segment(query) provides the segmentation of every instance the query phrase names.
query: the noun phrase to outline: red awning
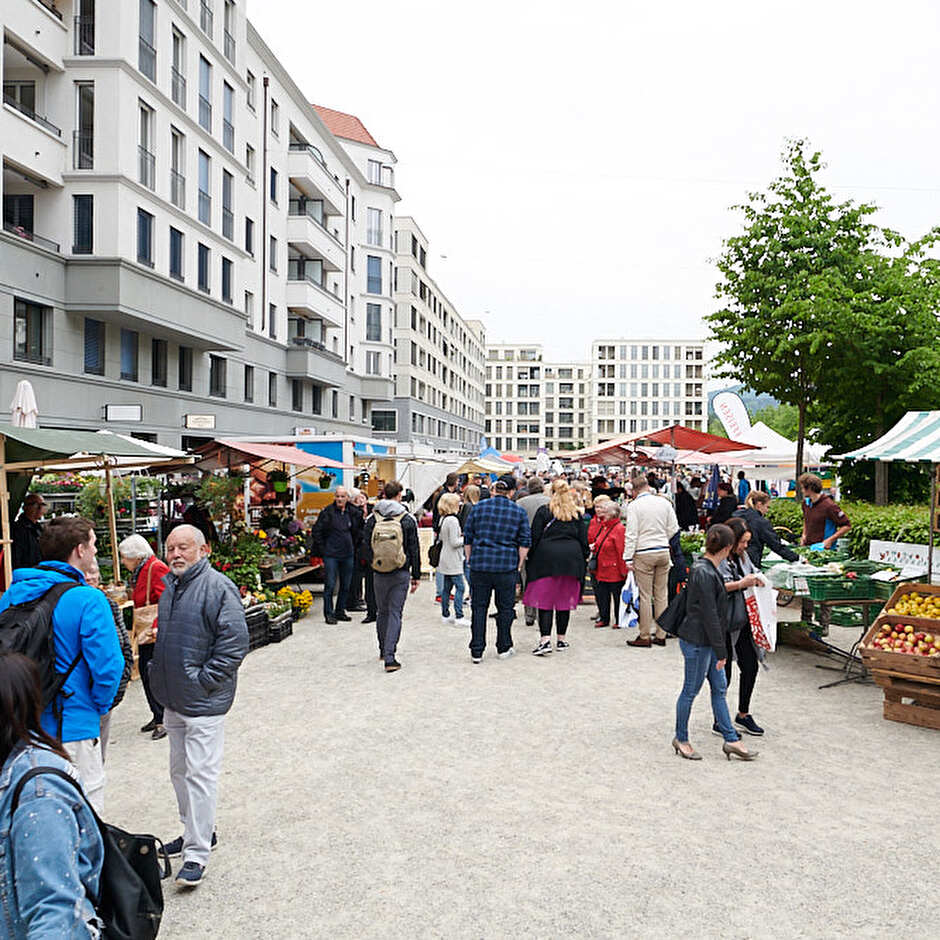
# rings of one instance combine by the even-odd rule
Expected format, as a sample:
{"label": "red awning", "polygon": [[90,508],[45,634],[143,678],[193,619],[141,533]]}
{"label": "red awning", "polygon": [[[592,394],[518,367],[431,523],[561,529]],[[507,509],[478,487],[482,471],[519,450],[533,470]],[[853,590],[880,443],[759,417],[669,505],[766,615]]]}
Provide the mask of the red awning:
{"label": "red awning", "polygon": [[754,445],[731,440],[723,437],[685,427],[681,425],[674,425],[651,433],[640,435],[644,439],[665,445],[669,445],[679,450],[690,450],[705,454],[730,452],[729,451],[760,449]]}
{"label": "red awning", "polygon": [[346,464],[321,456],[309,453],[295,446],[260,443],[227,439],[220,439],[204,446],[198,450],[204,457],[210,457],[224,449],[234,453],[304,468],[333,469],[356,469],[355,465]]}

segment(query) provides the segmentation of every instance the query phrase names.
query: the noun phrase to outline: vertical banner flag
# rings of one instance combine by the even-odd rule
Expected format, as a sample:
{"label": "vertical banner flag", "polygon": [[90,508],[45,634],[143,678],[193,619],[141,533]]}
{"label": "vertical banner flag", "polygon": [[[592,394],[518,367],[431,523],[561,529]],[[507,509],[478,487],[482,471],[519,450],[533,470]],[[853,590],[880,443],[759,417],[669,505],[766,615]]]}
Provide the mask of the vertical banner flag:
{"label": "vertical banner flag", "polygon": [[730,439],[742,442],[751,429],[751,424],[746,407],[738,394],[727,391],[722,391],[715,395],[712,406]]}

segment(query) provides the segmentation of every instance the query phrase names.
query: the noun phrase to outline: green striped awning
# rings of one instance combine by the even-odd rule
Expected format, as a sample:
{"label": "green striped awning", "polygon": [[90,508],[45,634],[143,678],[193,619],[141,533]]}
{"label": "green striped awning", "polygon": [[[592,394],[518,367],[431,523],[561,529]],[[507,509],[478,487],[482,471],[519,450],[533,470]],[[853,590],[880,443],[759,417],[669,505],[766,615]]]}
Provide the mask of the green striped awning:
{"label": "green striped awning", "polygon": [[837,459],[870,460],[910,462],[925,461],[940,463],[940,411],[929,411],[915,412],[908,412],[894,427],[880,438],[866,446],[846,454],[838,455]]}

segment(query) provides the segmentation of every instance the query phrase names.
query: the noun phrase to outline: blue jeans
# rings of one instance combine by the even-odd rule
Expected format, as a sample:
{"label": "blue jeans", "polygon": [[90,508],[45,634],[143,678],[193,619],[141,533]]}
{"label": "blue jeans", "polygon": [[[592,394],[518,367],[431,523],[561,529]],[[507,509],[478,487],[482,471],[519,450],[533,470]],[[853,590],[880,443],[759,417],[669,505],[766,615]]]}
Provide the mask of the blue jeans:
{"label": "blue jeans", "polygon": [[732,725],[726,701],[727,679],[724,671],[716,668],[718,658],[712,647],[693,644],[680,638],[679,643],[685,664],[684,683],[676,704],[676,739],[681,743],[688,743],[688,722],[693,702],[707,677],[710,686],[712,713],[725,741],[732,742],[740,740],[740,736]]}
{"label": "blue jeans", "polygon": [[517,571],[478,571],[471,569],[470,585],[472,597],[471,601],[472,623],[470,649],[473,656],[482,656],[486,645],[486,623],[491,594],[495,593],[497,612],[497,634],[496,647],[499,654],[513,647],[511,628],[514,612]]}
{"label": "blue jeans", "polygon": [[[347,556],[328,556],[323,558],[325,583],[323,598],[323,611],[325,617],[333,617],[334,613],[345,614],[347,597],[353,572],[354,562],[354,555]],[[335,609],[333,595],[338,583]]]}
{"label": "blue jeans", "polygon": [[464,615],[463,607],[464,599],[464,584],[463,575],[443,575],[443,587],[441,595],[441,608],[443,617],[449,617],[450,609],[450,594],[452,587],[454,590],[454,608],[456,619],[462,619]]}

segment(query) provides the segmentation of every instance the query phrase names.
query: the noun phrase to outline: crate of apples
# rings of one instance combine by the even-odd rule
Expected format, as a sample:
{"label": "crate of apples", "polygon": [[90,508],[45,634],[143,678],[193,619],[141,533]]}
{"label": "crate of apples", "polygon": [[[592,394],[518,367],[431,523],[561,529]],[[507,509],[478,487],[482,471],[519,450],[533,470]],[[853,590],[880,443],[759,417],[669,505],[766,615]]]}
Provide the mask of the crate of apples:
{"label": "crate of apples", "polygon": [[940,657],[940,636],[917,630],[912,624],[889,624],[885,623],[872,639],[870,643],[871,648],[892,652],[931,657]]}
{"label": "crate of apples", "polygon": [[905,617],[916,617],[930,619],[940,619],[940,595],[930,594],[922,594],[918,592],[910,592],[901,595],[893,606],[884,611],[889,615]]}

